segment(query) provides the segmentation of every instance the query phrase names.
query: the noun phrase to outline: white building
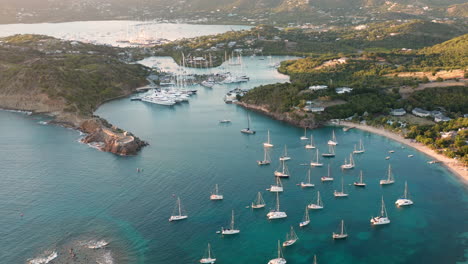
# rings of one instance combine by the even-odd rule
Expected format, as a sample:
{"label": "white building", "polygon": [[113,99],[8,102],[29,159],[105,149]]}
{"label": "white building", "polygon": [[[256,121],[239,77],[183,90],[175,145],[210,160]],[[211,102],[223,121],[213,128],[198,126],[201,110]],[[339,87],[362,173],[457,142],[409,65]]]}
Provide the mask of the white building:
{"label": "white building", "polygon": [[336,88],[335,90],[337,94],[339,94],[350,93],[353,89],[354,88],[344,87],[339,87],[341,88]]}
{"label": "white building", "polygon": [[415,116],[422,117],[426,117],[430,116],[430,112],[420,108],[414,108],[412,111],[412,112]]}
{"label": "white building", "polygon": [[312,85],[314,86],[310,86],[308,89],[313,91],[324,90],[328,88],[328,86],[324,85]]}
{"label": "white building", "polygon": [[396,116],[402,116],[406,114],[406,111],[402,108],[398,109],[392,109],[390,112],[391,115]]}

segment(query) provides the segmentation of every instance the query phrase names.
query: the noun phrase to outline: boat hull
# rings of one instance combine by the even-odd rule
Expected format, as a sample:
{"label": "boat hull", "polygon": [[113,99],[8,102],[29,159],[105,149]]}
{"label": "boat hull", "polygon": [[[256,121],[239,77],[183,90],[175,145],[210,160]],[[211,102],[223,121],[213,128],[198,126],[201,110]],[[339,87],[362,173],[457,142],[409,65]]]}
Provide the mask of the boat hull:
{"label": "boat hull", "polygon": [[216,259],[214,258],[203,258],[205,259],[201,259],[199,262],[203,264],[212,264],[216,262]]}
{"label": "boat hull", "polygon": [[375,217],[370,220],[370,223],[373,225],[385,225],[390,223],[390,219],[389,219],[385,217]]}
{"label": "boat hull", "polygon": [[308,209],[314,210],[318,210],[323,209],[323,206],[318,205],[314,204],[310,204],[306,207],[308,207]]}
{"label": "boat hull", "polygon": [[274,211],[276,212],[269,212],[267,215],[267,217],[269,220],[278,219],[286,218],[287,216],[288,215],[284,212],[278,212]]}
{"label": "boat hull", "polygon": [[282,243],[283,247],[287,247],[292,245],[298,240],[288,240]]}
{"label": "boat hull", "polygon": [[321,181],[323,182],[327,182],[335,180],[333,179],[335,178],[325,177],[321,177]]}
{"label": "boat hull", "polygon": [[255,134],[256,132],[252,130],[248,129],[244,129],[240,131],[241,133],[248,134]]}
{"label": "boat hull", "polygon": [[169,219],[170,222],[174,221],[178,221],[183,220],[188,218],[188,216],[171,216]]}
{"label": "boat hull", "polygon": [[283,258],[275,258],[277,259],[273,259],[268,262],[268,264],[285,264],[288,262]]}
{"label": "boat hull", "polygon": [[408,199],[399,199],[394,203],[399,207],[404,206],[408,206],[413,205],[413,201],[412,201]]}
{"label": "boat hull", "polygon": [[314,184],[308,183],[303,183],[301,182],[300,186],[303,188],[309,188],[314,187]]}
{"label": "boat hull", "polygon": [[304,222],[300,222],[299,225],[301,227],[307,226],[310,222],[311,221],[302,221]]}
{"label": "boat hull", "polygon": [[279,160],[282,161],[287,161],[291,159],[290,157],[280,157]]}

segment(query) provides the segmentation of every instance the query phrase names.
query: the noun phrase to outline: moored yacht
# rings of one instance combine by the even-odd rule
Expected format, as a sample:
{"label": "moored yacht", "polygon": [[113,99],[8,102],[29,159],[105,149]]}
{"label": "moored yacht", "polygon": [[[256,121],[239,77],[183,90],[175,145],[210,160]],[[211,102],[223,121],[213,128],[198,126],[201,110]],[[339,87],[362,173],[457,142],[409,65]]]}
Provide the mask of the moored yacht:
{"label": "moored yacht", "polygon": [[390,223],[390,219],[388,217],[384,202],[383,195],[382,197],[381,204],[381,208],[380,215],[376,217],[372,217],[370,221],[372,225],[383,225],[388,224]]}
{"label": "moored yacht", "polygon": [[270,211],[267,215],[267,218],[270,220],[277,219],[286,218],[287,216],[286,212],[282,212],[280,209],[280,206],[279,195],[277,192],[276,197],[276,207],[275,209]]}
{"label": "moored yacht", "polygon": [[274,176],[283,178],[287,178],[290,177],[289,171],[288,169],[285,161],[280,161],[280,168],[279,168],[274,172]]}
{"label": "moored yacht", "polygon": [[332,181],[335,179],[331,176],[331,172],[330,163],[328,166],[328,172],[327,176],[325,176],[321,177],[321,181],[324,182]]}
{"label": "moored yacht", "polygon": [[310,222],[310,219],[308,211],[308,207],[306,205],[305,209],[305,213],[304,216],[303,221],[300,222],[299,225],[301,227],[307,226]]}
{"label": "moored yacht", "polygon": [[352,153],[350,154],[349,163],[345,158],[345,161],[343,165],[341,165],[341,168],[345,170],[346,169],[352,169],[356,166],[355,165],[353,157],[353,154]]}
{"label": "moored yacht", "polygon": [[334,233],[333,231],[332,238],[335,239],[344,239],[348,237],[348,235],[345,230],[344,221],[345,220],[341,220],[340,231],[339,233]]}
{"label": "moored yacht", "polygon": [[292,157],[288,156],[287,147],[285,144],[284,148],[284,152],[282,156],[280,156],[279,160],[282,161],[287,161],[291,159],[291,158]]}
{"label": "moored yacht", "polygon": [[341,191],[339,191],[335,190],[334,192],[334,196],[337,197],[345,197],[349,196],[349,194],[344,192],[344,180],[342,176],[341,183]]}
{"label": "moored yacht", "polygon": [[216,259],[213,254],[211,250],[211,246],[208,242],[207,253],[199,262],[203,264],[212,264],[216,262]]}
{"label": "moored yacht", "polygon": [[265,206],[265,202],[261,194],[261,192],[258,192],[256,199],[253,203],[252,201],[251,208],[253,209],[257,209],[264,208]]}
{"label": "moored yacht", "polygon": [[234,222],[234,210],[232,210],[230,226],[231,227],[226,229],[222,227],[221,230],[221,234],[224,235],[233,235],[241,233],[239,229],[235,229]]}
{"label": "moored yacht", "polygon": [[298,237],[294,230],[293,226],[290,227],[290,232],[286,234],[286,240],[287,241],[283,242],[283,247],[292,246],[296,241],[297,243]]}
{"label": "moored yacht", "polygon": [[365,187],[366,185],[367,184],[363,182],[363,174],[361,169],[360,174],[359,180],[358,182],[354,182],[353,185],[359,187]]}
{"label": "moored yacht", "polygon": [[271,185],[269,191],[272,192],[283,192],[283,187],[280,177],[274,177],[276,178],[276,182],[275,185]]}
{"label": "moored yacht", "polygon": [[311,170],[309,169],[307,173],[307,178],[306,182],[301,182],[300,185],[302,188],[307,188],[314,187],[314,184],[311,183],[310,174],[311,176]]}
{"label": "moored yacht", "polygon": [[335,131],[333,130],[332,134],[332,138],[326,143],[329,145],[335,146],[338,145],[337,139],[336,138]]}
{"label": "moored yacht", "polygon": [[263,146],[266,148],[270,148],[274,146],[275,145],[271,144],[270,136],[270,132],[268,129],[267,136],[267,142],[263,143]]}
{"label": "moored yacht", "polygon": [[223,195],[219,194],[218,188],[218,184],[215,184],[215,188],[214,192],[210,195],[210,200],[223,200]]}
{"label": "moored yacht", "polygon": [[404,206],[408,206],[413,204],[413,201],[409,199],[408,198],[408,190],[407,183],[405,180],[405,186],[404,195],[403,197],[398,199],[395,203],[398,207]]}
{"label": "moored yacht", "polygon": [[173,213],[169,219],[169,221],[174,221],[183,220],[188,218],[188,216],[182,212],[182,210],[180,198],[177,198],[176,206]]}
{"label": "moored yacht", "polygon": [[386,185],[393,184],[395,181],[392,173],[391,166],[390,164],[389,164],[387,176],[387,179],[384,179],[380,180],[380,184],[382,185]]}
{"label": "moored yacht", "polygon": [[316,210],[325,208],[323,206],[323,203],[320,196],[320,192],[318,190],[317,192],[317,198],[316,203],[309,204],[307,207],[309,209]]}
{"label": "moored yacht", "polygon": [[280,245],[280,241],[278,239],[278,253],[277,257],[278,258],[272,259],[267,263],[270,264],[285,264],[287,263],[286,259],[284,259],[281,249]]}
{"label": "moored yacht", "polygon": [[315,161],[311,161],[310,166],[315,167],[322,167],[323,165],[324,164],[319,161],[319,151],[317,147],[316,152],[316,159]]}

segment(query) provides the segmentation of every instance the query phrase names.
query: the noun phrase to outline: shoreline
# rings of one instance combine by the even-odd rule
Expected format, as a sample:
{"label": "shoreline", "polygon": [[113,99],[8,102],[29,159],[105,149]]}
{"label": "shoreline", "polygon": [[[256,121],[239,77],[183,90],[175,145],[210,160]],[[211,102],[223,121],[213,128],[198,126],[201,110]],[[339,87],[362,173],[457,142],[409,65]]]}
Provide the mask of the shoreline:
{"label": "shoreline", "polygon": [[373,127],[368,125],[364,125],[345,121],[342,121],[337,125],[347,127],[352,127],[364,131],[380,135],[388,138],[411,147],[420,152],[438,161],[451,172],[466,186],[468,186],[468,168],[466,168],[457,161],[457,160],[450,158],[438,153],[427,146],[421,143],[408,139],[404,138],[400,135],[382,128]]}

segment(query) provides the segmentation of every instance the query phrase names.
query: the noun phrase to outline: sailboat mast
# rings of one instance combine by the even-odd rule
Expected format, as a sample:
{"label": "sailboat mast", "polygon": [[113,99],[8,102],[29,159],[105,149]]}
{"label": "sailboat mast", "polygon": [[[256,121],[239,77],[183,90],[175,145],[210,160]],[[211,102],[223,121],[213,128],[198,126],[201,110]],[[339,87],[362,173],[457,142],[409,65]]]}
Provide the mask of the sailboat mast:
{"label": "sailboat mast", "polygon": [[382,201],[381,214],[382,218],[384,216],[386,216],[386,211],[384,203],[384,200],[382,196]]}
{"label": "sailboat mast", "polygon": [[276,210],[278,213],[280,209],[279,196],[278,192],[275,194],[277,194],[276,197],[277,195],[276,199],[277,197],[276,202]]}
{"label": "sailboat mast", "polygon": [[181,209],[180,198],[178,198],[177,202],[178,204],[178,206],[179,216],[183,215],[181,213]]}
{"label": "sailboat mast", "polygon": [[404,198],[407,199],[407,181],[405,181],[405,185]]}
{"label": "sailboat mast", "polygon": [[232,210],[231,223],[231,230],[235,229],[234,228],[234,210]]}
{"label": "sailboat mast", "polygon": [[342,220],[341,223],[341,235],[345,234],[344,233],[344,220]]}

